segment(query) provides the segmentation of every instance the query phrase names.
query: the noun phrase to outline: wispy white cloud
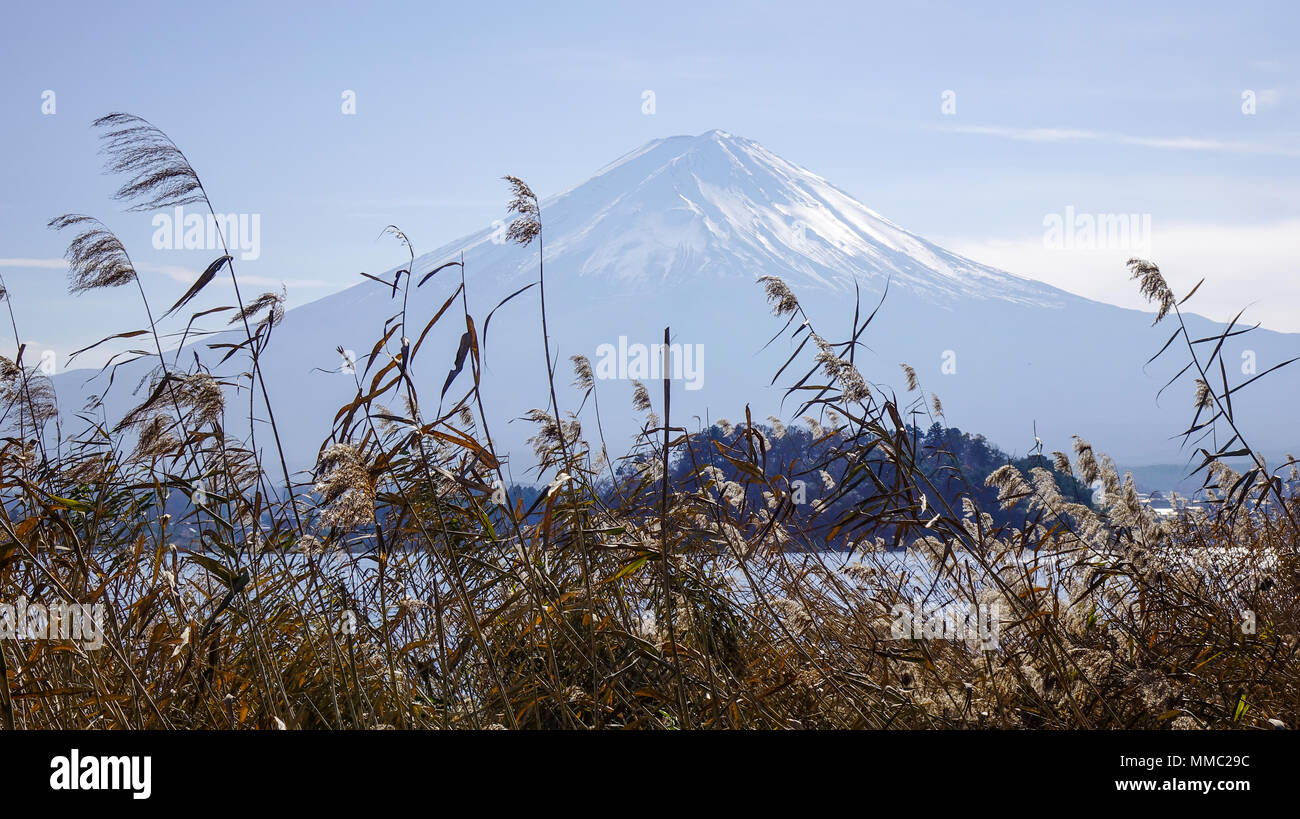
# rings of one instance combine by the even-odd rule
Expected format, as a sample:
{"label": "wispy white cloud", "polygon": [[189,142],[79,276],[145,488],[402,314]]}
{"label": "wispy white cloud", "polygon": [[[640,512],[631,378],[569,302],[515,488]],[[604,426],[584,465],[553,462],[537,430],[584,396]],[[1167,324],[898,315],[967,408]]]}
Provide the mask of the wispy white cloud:
{"label": "wispy white cloud", "polygon": [[1133,255],[1147,256],[1159,264],[1176,293],[1188,293],[1203,276],[1205,282],[1188,305],[1191,311],[1225,322],[1243,308],[1248,308],[1244,319],[1278,331],[1300,332],[1300,317],[1293,308],[1300,298],[1300,218],[1250,226],[1210,223],[1154,224],[1148,248],[1060,249],[1046,246],[1042,234],[1007,238],[941,239],[938,243],[969,258],[1097,300],[1126,307],[1149,309],[1130,280],[1124,263]]}
{"label": "wispy white cloud", "polygon": [[1165,150],[1198,151],[1294,157],[1300,157],[1300,143],[1288,145],[1269,143],[1184,136],[1176,137],[1149,137],[1104,131],[1059,127],[1041,127],[1029,128],[1008,126],[952,124],[937,126],[938,130],[953,133],[981,135],[1028,142],[1077,142],[1082,141],[1135,146]]}
{"label": "wispy white cloud", "polygon": [[[39,362],[47,351],[54,352],[57,357],[59,351],[55,347],[44,342],[28,338],[23,338],[22,343],[24,347],[23,353],[24,365],[31,366]],[[12,359],[17,359],[17,344],[9,333],[2,333],[0,337],[0,350],[4,350],[2,354]]]}
{"label": "wispy white cloud", "polygon": [[53,269],[66,271],[68,267],[67,262],[62,259],[15,258],[14,258],[0,258],[0,268],[35,269]]}
{"label": "wispy white cloud", "polygon": [[[275,278],[263,276],[242,274],[239,281],[258,286],[277,287],[283,285],[289,288],[312,288],[337,286],[323,280],[299,278]],[[69,268],[65,259],[19,258],[0,258],[0,268],[23,269],[44,269],[65,271]],[[199,272],[179,265],[167,265],[137,264],[137,269],[141,272],[162,275],[181,283],[190,284],[199,276]]]}

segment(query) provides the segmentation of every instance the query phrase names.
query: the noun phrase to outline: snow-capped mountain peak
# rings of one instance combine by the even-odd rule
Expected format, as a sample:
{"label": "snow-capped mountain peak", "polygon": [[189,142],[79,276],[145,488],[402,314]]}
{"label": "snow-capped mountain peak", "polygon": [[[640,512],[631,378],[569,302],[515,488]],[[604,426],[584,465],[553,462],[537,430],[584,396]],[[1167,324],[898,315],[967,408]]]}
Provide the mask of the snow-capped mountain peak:
{"label": "snow-capped mountain peak", "polygon": [[[542,202],[547,262],[570,268],[577,276],[611,278],[630,286],[737,277],[749,280],[762,273],[781,275],[794,286],[852,293],[854,280],[883,284],[886,277],[949,308],[960,298],[989,298],[1031,304],[1061,304],[1062,292],[952,254],[895,224],[814,173],[779,157],[756,142],[714,129],[697,136],[676,136],[655,140],[605,166],[588,181]],[[495,256],[493,268],[525,275],[530,261],[486,248],[500,233],[488,230],[428,254],[422,262],[430,268],[475,246]]]}

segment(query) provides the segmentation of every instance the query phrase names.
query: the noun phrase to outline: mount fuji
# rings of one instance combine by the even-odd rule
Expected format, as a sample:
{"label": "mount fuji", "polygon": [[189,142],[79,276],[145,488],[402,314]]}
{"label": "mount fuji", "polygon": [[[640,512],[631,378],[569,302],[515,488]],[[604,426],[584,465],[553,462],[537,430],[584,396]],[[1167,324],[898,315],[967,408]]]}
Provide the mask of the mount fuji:
{"label": "mount fuji", "polygon": [[[562,410],[577,410],[582,396],[570,386],[569,356],[583,354],[595,364],[603,351],[659,343],[667,326],[674,342],[701,352],[697,383],[673,382],[672,421],[689,429],[723,418],[743,419],[747,403],[756,422],[774,414],[790,421],[797,399],[781,400],[792,378],[770,383],[793,349],[787,335],[764,347],[785,323],[771,315],[758,276],[776,275],[789,284],[819,333],[834,342],[848,338],[858,293],[864,316],[883,299],[856,360],[867,382],[904,394],[900,362],[914,366],[924,389],[941,397],[947,422],[1021,455],[1041,438],[1047,450],[1068,450],[1072,433],[1080,435],[1124,466],[1188,461],[1192,456],[1177,437],[1193,417],[1192,383],[1180,382],[1157,399],[1157,391],[1183,366],[1185,349],[1146,365],[1173,330],[1167,322],[1152,328],[1152,315],[1094,301],[966,259],[901,228],[820,177],[748,140],[720,131],[656,140],[612,162],[582,184],[541,202],[549,330]],[[338,347],[367,354],[402,300],[381,284],[368,281],[287,312],[262,361],[278,418],[292,467],[308,469],[337,409],[356,394],[352,375],[339,375]],[[509,453],[514,481],[536,481],[527,440],[536,429],[520,416],[549,403],[535,287],[498,309],[492,320],[484,351],[483,396],[497,450]],[[502,299],[537,278],[537,249],[504,242],[503,222],[415,258],[412,282],[448,262],[463,260],[468,302],[482,338],[484,318]],[[1299,442],[1289,415],[1298,393],[1295,373],[1284,369],[1233,395],[1234,408],[1251,444],[1273,456]],[[454,360],[463,325],[449,313],[426,338],[413,368],[424,402],[436,397]],[[645,415],[631,408],[631,380],[597,380],[601,428],[613,457],[627,450]],[[1224,357],[1234,382],[1246,380],[1232,366],[1250,349],[1258,372],[1300,354],[1300,335],[1259,330],[1229,340]],[[408,296],[408,333],[414,337],[461,282],[455,267],[445,268]],[[57,390],[86,392],[85,373],[57,376]],[[1222,326],[1197,316],[1186,317],[1195,336],[1214,335]],[[598,441],[590,400],[580,415],[587,440]],[[1119,253],[1113,266],[1097,275],[1127,276]],[[659,412],[659,387],[647,383]],[[201,343],[200,357],[218,359]],[[447,399],[464,392],[457,381]]]}

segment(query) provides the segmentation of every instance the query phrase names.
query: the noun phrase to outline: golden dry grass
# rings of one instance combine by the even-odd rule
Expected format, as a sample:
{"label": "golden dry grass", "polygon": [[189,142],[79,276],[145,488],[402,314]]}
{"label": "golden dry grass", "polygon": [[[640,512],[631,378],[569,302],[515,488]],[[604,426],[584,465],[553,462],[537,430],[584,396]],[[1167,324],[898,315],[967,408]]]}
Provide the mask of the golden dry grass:
{"label": "golden dry grass", "polygon": [[[478,393],[480,325],[466,312],[462,286],[437,317],[406,316],[410,271],[385,284],[403,294],[401,313],[358,368],[356,399],[340,410],[310,487],[292,485],[277,443],[230,427],[218,379],[204,370],[181,370],[165,356],[149,310],[157,357],[146,398],[125,417],[60,440],[48,382],[21,361],[2,361],[5,438],[0,446],[0,600],[103,602],[107,615],[103,648],[94,652],[72,641],[0,640],[0,716],[9,728],[1244,728],[1296,723],[1300,710],[1296,501],[1239,437],[1257,466],[1240,476],[1206,453],[1211,501],[1163,520],[1139,503],[1134,486],[1081,440],[1056,466],[1107,486],[1100,511],[1063,498],[1051,471],[1004,468],[989,478],[1003,502],[1032,512],[1024,528],[1000,527],[967,496],[951,505],[934,485],[896,399],[867,386],[853,363],[854,344],[822,338],[783,281],[763,279],[776,314],[814,342],[804,365],[821,376],[798,393],[825,458],[811,471],[767,459],[771,433],[748,418],[711,442],[673,426],[667,385],[656,416],[648,388],[637,402],[647,419],[641,438],[618,472],[551,392],[546,408],[534,411],[536,453],[552,482],[535,505],[500,496],[503,477]],[[132,176],[120,197],[152,207],[207,201],[197,175],[161,132],[133,117],[105,117],[113,167]],[[939,607],[952,603],[994,606],[1000,622],[995,650],[965,640],[896,638],[897,605]],[[438,320],[466,327],[438,417],[427,417],[412,376],[423,331]],[[98,233],[73,240],[73,290],[139,282],[116,238]],[[279,320],[278,299],[232,304],[246,335],[244,384],[262,399],[258,361]],[[1209,375],[1215,362],[1187,338],[1187,352],[1202,375],[1196,419],[1238,428]],[[544,226],[528,186],[511,178],[520,244],[541,240]],[[847,508],[823,502],[796,514],[792,486],[812,473],[832,499],[871,489]],[[1157,267],[1136,262],[1143,290],[1181,323]],[[580,387],[595,392],[589,365],[574,361]],[[238,286],[228,253],[193,292],[226,266]],[[545,342],[544,272],[538,269]],[[855,317],[854,340],[868,328]]]}

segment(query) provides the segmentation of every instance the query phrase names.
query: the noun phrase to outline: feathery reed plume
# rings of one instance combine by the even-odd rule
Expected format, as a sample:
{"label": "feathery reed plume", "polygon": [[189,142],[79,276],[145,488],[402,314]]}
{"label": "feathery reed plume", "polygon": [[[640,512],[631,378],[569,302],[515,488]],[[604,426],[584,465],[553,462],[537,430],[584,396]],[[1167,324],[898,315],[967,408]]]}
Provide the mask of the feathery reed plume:
{"label": "feathery reed plume", "polygon": [[919,388],[919,382],[915,370],[909,365],[901,362],[900,366],[904,373],[908,392],[915,391]]}
{"label": "feathery reed plume", "polygon": [[1076,435],[1072,436],[1079,469],[1079,473],[1085,482],[1090,485],[1101,479],[1101,470],[1096,459],[1092,446],[1080,437]]}
{"label": "feathery reed plume", "polygon": [[509,226],[506,235],[507,240],[527,247],[541,232],[537,197],[528,185],[517,177],[508,175],[503,177],[509,184],[512,190],[513,196],[507,207],[507,212],[518,214]]}
{"label": "feathery reed plume", "polygon": [[47,377],[39,373],[38,369],[25,370],[7,357],[0,356],[0,403],[7,405],[17,404],[23,407],[26,419],[40,426],[58,415],[55,392]]}
{"label": "feathery reed plume", "polygon": [[820,423],[814,418],[810,416],[804,416],[802,419],[806,425],[807,425],[812,436],[816,439],[823,437],[824,431]]}
{"label": "feathery reed plume", "polygon": [[1204,379],[1197,377],[1194,382],[1195,388],[1194,406],[1198,409],[1210,409],[1213,405],[1213,398],[1210,387]]}
{"label": "feathery reed plume", "polygon": [[278,326],[284,317],[284,304],[287,298],[286,292],[282,289],[281,293],[265,292],[246,304],[227,324],[231,325],[248,322],[256,318],[261,313],[266,312],[256,323],[255,336],[266,329]]}
{"label": "feathery reed plume", "polygon": [[1052,452],[1054,466],[1055,470],[1066,476],[1072,476],[1073,472],[1069,458],[1064,452],[1057,451]]}
{"label": "feathery reed plume", "polygon": [[58,231],[75,227],[81,230],[66,248],[65,257],[69,264],[69,293],[76,294],[96,289],[117,287],[135,281],[137,274],[121,241],[98,220],[88,216],[77,214],[64,214],[49,221],[47,226]]}
{"label": "feathery reed plume", "polygon": [[828,342],[816,333],[812,333],[811,337],[818,350],[814,360],[821,365],[827,376],[833,379],[839,377],[844,367],[844,363]]}
{"label": "feathery reed plume", "polygon": [[773,438],[778,440],[786,438],[787,430],[782,420],[778,417],[774,415],[769,415],[768,420],[771,425]]}
{"label": "feathery reed plume", "polygon": [[182,384],[183,405],[192,411],[192,416],[199,425],[215,424],[220,420],[225,407],[225,400],[221,385],[216,379],[205,371],[186,376]]}
{"label": "feathery reed plume", "polygon": [[589,360],[586,356],[580,355],[573,355],[571,359],[576,377],[574,385],[582,390],[591,390],[594,386],[594,377],[592,368]]}
{"label": "feathery reed plume", "polygon": [[129,211],[139,212],[206,202],[206,196],[196,173],[182,152],[165,133],[144,119],[134,115],[118,112],[94,120],[93,127],[102,128],[102,151],[108,158],[105,166],[109,172],[128,175],[128,179],[115,194],[115,199],[132,204],[128,207]]}
{"label": "feathery reed plume", "polygon": [[176,423],[166,415],[156,414],[151,416],[141,425],[135,451],[135,458],[160,458],[170,455],[180,448],[180,441],[170,434],[170,430]]}
{"label": "feathery reed plume", "polygon": [[869,390],[859,371],[851,362],[844,359],[835,351],[834,346],[816,333],[812,333],[811,338],[818,350],[815,360],[823,369],[829,377],[838,381],[840,385],[843,399],[847,402],[854,403],[864,400],[869,396]]}
{"label": "feathery reed plume", "polygon": [[22,369],[10,359],[4,356],[0,356],[0,383],[8,390],[13,390],[16,397],[17,393],[17,388],[21,384],[24,373]]}
{"label": "feathery reed plume", "polygon": [[405,232],[395,225],[387,225],[381,235],[387,235],[392,236],[398,240],[407,250],[409,255],[414,258],[414,250],[413,245]]}
{"label": "feathery reed plume", "polygon": [[1156,264],[1145,260],[1135,258],[1128,261],[1127,266],[1133,271],[1130,278],[1139,280],[1139,288],[1142,295],[1149,301],[1158,305],[1157,313],[1153,326],[1167,316],[1176,306],[1176,300],[1173,294]]}
{"label": "feathery reed plume", "polygon": [[773,313],[778,317],[794,313],[799,309],[800,305],[796,297],[786,284],[781,278],[771,275],[760,276],[757,281],[763,284],[768,299],[772,305]]}
{"label": "feathery reed plume", "polygon": [[846,360],[839,376],[844,402],[855,403],[866,400],[870,395],[868,388],[858,369]]}
{"label": "feathery reed plume", "polygon": [[647,388],[639,381],[633,379],[633,400],[632,405],[635,410],[640,411],[646,411],[651,409],[652,404]]}
{"label": "feathery reed plume", "polygon": [[547,459],[551,450],[557,446],[559,438],[558,426],[551,414],[539,408],[533,408],[523,415],[526,419],[538,425],[538,431],[527,441],[532,445],[539,460]]}
{"label": "feathery reed plume", "polygon": [[169,373],[157,374],[151,379],[148,397],[140,404],[126,413],[117,426],[118,431],[153,421],[159,407],[168,401],[176,408],[181,418],[189,419],[201,426],[219,423],[225,407],[224,395],[220,383],[208,373],[201,372],[186,376]]}
{"label": "feathery reed plume", "polygon": [[323,452],[317,464],[315,490],[321,497],[322,513],[321,518],[323,525],[348,530],[366,525],[374,521],[375,485],[364,457],[353,445],[341,443],[336,443]]}
{"label": "feathery reed plume", "polygon": [[1032,491],[1025,481],[1020,471],[1008,463],[993,472],[986,478],[986,485],[997,488],[998,492],[997,499],[1004,509],[1010,509],[1021,499]]}

